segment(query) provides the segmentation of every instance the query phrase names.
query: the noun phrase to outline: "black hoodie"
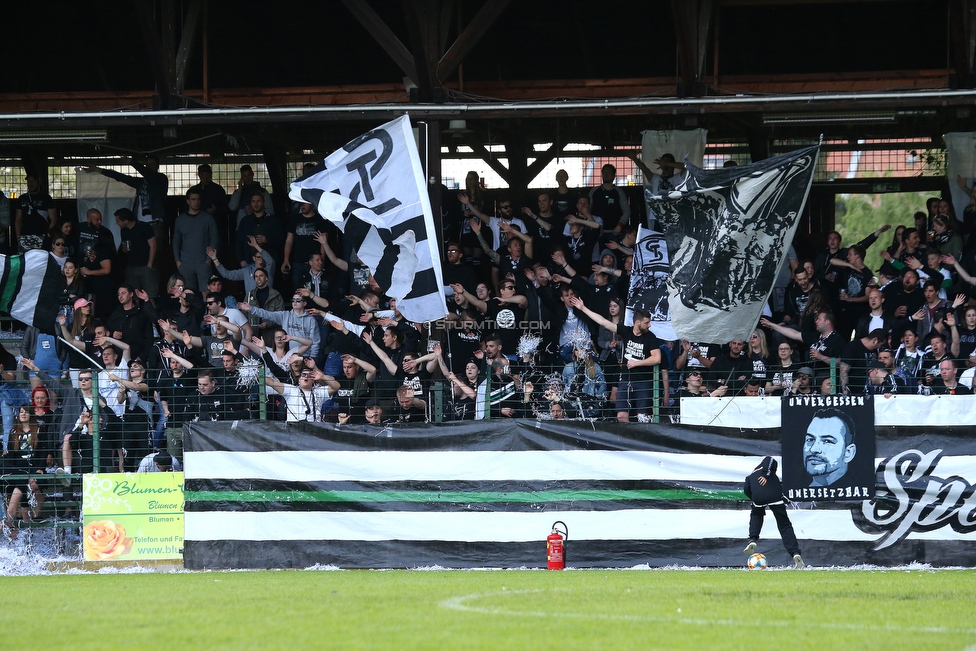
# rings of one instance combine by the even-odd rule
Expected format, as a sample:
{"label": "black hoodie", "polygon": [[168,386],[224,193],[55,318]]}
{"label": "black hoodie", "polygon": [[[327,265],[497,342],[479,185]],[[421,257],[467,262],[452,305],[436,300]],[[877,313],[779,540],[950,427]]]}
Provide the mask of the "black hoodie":
{"label": "black hoodie", "polygon": [[[750,498],[755,506],[764,506],[777,503],[781,503],[784,501],[781,482],[776,474],[778,466],[777,461],[770,456],[766,456],[750,475],[746,478],[744,490],[746,496]],[[760,483],[760,478],[765,478],[764,482]]]}

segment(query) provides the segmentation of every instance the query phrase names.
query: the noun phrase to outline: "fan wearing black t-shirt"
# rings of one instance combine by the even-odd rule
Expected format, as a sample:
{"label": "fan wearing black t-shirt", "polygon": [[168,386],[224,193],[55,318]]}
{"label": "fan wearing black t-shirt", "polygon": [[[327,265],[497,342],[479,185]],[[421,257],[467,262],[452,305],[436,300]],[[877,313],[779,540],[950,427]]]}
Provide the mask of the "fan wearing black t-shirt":
{"label": "fan wearing black t-shirt", "polygon": [[587,308],[579,297],[571,299],[573,308],[585,314],[596,323],[616,333],[620,340],[623,356],[621,368],[621,380],[617,393],[616,405],[618,422],[628,422],[632,413],[641,421],[645,420],[651,405],[653,367],[659,365],[661,361],[660,340],[649,330],[650,316],[646,311],[639,309],[635,310],[633,316],[633,326],[627,326],[622,323],[617,324]]}
{"label": "fan wearing black t-shirt", "polygon": [[842,356],[845,342],[835,329],[835,318],[830,312],[821,312],[817,314],[815,323],[816,331],[798,331],[771,322],[765,318],[760,318],[760,325],[773,330],[788,338],[800,342],[809,349],[808,356],[818,377],[824,377],[829,373],[831,366],[831,358],[839,361]]}
{"label": "fan wearing black t-shirt", "polygon": [[592,266],[592,258],[594,247],[599,240],[600,236],[599,224],[592,220],[586,220],[570,215],[565,218],[569,224],[570,236],[559,235],[556,241],[563,252],[566,260],[576,273],[588,276]]}
{"label": "fan wearing black t-shirt", "polygon": [[285,274],[292,273],[296,281],[302,278],[309,270],[308,260],[312,254],[321,252],[320,244],[316,239],[316,234],[328,232],[330,222],[322,218],[312,204],[305,202],[299,205],[299,214],[291,220],[284,242],[284,252],[280,270]]}
{"label": "fan wearing black t-shirt", "polygon": [[853,340],[845,345],[840,365],[840,375],[842,392],[847,393],[851,391],[859,392],[868,382],[869,363],[877,360],[877,350],[886,339],[887,335],[884,330],[875,329],[866,336]]}

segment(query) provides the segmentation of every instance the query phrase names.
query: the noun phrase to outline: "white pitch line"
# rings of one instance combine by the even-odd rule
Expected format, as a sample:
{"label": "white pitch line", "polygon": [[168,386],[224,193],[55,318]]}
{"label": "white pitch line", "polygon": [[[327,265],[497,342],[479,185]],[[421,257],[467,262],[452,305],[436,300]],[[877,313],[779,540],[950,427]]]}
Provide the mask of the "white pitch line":
{"label": "white pitch line", "polygon": [[[541,618],[616,620],[625,621],[683,624],[700,626],[717,625],[740,627],[754,627],[755,623],[747,621],[720,619],[713,620],[697,618],[639,615],[629,615],[590,613],[555,613],[539,611],[509,610],[502,608],[488,608],[467,605],[468,601],[498,597],[546,592],[545,590],[535,589],[531,590],[510,590],[488,593],[476,593],[447,599],[440,602],[440,607],[457,611],[492,615],[519,616]],[[976,628],[920,627],[890,625],[885,626],[850,623],[789,622],[764,619],[762,625],[783,628],[801,627],[861,631],[912,633],[976,634]],[[963,651],[976,651],[976,646],[971,646]]]}

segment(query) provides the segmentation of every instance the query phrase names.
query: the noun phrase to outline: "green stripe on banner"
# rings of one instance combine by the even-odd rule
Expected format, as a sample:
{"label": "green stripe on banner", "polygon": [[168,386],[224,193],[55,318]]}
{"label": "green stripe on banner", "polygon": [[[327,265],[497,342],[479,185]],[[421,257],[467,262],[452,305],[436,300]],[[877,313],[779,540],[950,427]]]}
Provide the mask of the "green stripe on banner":
{"label": "green stripe on banner", "polygon": [[12,308],[13,302],[17,294],[20,284],[17,280],[21,276],[23,265],[23,257],[18,255],[11,255],[6,258],[7,262],[3,280],[2,294],[0,292],[0,311],[10,314]]}
{"label": "green stripe on banner", "polygon": [[743,501],[742,491],[706,491],[681,489],[677,490],[597,490],[589,491],[557,490],[530,492],[451,492],[429,491],[185,491],[185,500],[193,502],[351,502],[433,502],[456,503],[489,503],[493,502],[524,503],[577,501],[677,500],[700,500]]}

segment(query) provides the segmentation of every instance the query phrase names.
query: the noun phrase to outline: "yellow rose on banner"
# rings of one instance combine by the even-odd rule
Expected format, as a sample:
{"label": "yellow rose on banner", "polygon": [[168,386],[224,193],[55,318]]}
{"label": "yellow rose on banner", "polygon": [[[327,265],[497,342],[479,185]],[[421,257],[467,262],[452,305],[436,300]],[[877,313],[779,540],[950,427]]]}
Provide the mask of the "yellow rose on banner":
{"label": "yellow rose on banner", "polygon": [[127,537],[125,527],[110,520],[101,520],[87,524],[84,528],[84,553],[86,560],[112,560],[129,553],[133,544],[133,538]]}

